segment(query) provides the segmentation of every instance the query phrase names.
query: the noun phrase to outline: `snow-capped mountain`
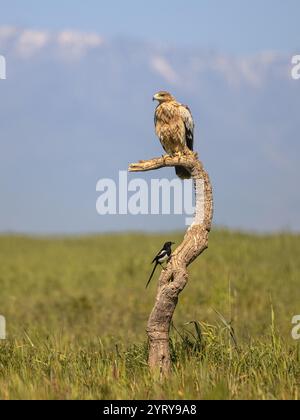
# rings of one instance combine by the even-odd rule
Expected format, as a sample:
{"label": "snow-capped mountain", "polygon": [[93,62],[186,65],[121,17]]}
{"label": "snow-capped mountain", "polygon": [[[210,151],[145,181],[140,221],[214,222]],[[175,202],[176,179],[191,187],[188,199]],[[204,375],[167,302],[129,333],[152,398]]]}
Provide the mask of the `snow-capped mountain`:
{"label": "snow-capped mountain", "polygon": [[[265,230],[285,228],[300,229],[300,201],[297,182],[299,178],[300,82],[291,79],[291,62],[292,52],[285,54],[269,51],[250,56],[233,56],[214,51],[153,44],[146,42],[120,39],[110,40],[96,33],[82,33],[66,29],[57,33],[46,31],[0,26],[0,54],[6,58],[7,80],[0,80],[0,158],[1,230],[40,231],[84,231],[144,228],[146,218],[109,218],[104,221],[95,213],[95,184],[100,177],[116,177],[119,169],[125,170],[129,162],[161,154],[161,148],[153,130],[153,106],[151,99],[154,92],[161,89],[169,89],[180,101],[190,104],[196,123],[196,147],[211,174],[215,190],[216,222],[234,227]],[[160,218],[148,216],[147,226],[154,229],[182,227],[182,221],[176,217]]]}

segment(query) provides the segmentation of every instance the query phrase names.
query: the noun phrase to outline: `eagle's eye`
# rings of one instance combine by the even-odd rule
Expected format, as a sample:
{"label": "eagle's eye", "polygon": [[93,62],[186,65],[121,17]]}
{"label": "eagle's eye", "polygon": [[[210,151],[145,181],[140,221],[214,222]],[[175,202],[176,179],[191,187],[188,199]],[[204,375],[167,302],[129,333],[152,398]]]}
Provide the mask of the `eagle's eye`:
{"label": "eagle's eye", "polygon": [[172,99],[172,96],[167,92],[161,91],[159,92],[155,95],[154,96],[153,100],[158,100],[160,102],[165,102]]}

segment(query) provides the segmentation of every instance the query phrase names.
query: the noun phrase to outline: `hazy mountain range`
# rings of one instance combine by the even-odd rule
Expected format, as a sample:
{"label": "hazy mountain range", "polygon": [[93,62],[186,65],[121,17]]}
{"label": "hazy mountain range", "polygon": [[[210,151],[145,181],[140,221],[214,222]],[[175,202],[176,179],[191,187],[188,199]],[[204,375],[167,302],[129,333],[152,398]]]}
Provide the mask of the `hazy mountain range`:
{"label": "hazy mountain range", "polygon": [[[179,100],[191,106],[196,123],[196,148],[210,173],[215,191],[215,223],[227,226],[261,230],[300,229],[299,165],[300,101],[300,82],[291,78],[291,51],[285,54],[267,51],[251,56],[234,56],[214,51],[155,44],[129,39],[106,39],[100,35],[65,30],[58,33],[0,26],[0,54],[6,57],[8,79],[0,81],[0,180],[1,208],[0,231],[45,232],[82,232],[127,229],[170,229],[182,227],[182,218],[177,216],[99,217],[95,209],[97,180],[102,177],[117,178],[119,169],[126,170],[129,162],[162,154],[161,147],[154,134],[152,94],[161,89],[171,90]],[[160,175],[168,177],[169,171],[163,170]]]}

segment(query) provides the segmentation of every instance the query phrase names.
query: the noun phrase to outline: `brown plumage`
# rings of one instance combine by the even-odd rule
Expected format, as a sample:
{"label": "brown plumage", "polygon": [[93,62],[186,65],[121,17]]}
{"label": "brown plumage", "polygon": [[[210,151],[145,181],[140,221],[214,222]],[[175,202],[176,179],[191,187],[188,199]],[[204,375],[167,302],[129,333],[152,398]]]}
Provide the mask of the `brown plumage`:
{"label": "brown plumage", "polygon": [[[181,155],[193,150],[194,134],[194,122],[191,112],[187,106],[180,104],[169,92],[161,91],[152,97],[159,102],[155,112],[155,130],[166,153],[172,156]],[[176,174],[182,179],[188,179],[192,176],[184,167],[178,166],[176,169]]]}

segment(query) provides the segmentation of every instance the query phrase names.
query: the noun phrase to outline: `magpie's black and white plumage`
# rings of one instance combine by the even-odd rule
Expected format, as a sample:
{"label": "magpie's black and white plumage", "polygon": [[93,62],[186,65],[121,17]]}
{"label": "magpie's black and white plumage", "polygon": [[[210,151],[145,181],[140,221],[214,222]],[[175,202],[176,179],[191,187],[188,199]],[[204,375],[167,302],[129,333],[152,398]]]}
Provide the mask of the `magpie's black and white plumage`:
{"label": "magpie's black and white plumage", "polygon": [[163,247],[155,257],[152,262],[153,265],[155,263],[153,270],[149,279],[147,283],[146,288],[147,288],[154,274],[157,267],[157,265],[162,265],[163,262],[167,261],[170,257],[172,253],[172,249],[171,248],[174,243],[172,242],[166,242]]}

